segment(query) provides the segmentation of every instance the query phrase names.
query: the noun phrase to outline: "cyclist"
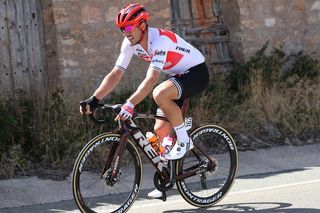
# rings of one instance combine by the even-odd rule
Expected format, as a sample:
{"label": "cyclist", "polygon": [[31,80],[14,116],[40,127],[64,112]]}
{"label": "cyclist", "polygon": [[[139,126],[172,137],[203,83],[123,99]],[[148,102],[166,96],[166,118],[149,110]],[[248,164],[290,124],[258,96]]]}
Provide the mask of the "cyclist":
{"label": "cyclist", "polygon": [[[177,142],[169,153],[164,156],[167,160],[174,160],[182,158],[187,151],[194,146],[188,135],[185,127],[181,109],[183,99],[196,95],[203,91],[207,88],[209,81],[209,73],[205,63],[205,59],[201,52],[188,43],[178,35],[168,30],[149,27],[147,23],[149,19],[149,14],[140,3],[134,3],[129,5],[121,10],[116,17],[116,24],[120,29],[125,38],[122,43],[120,54],[111,72],[107,74],[100,85],[96,90],[91,98],[87,99],[86,113],[89,114],[98,106],[98,102],[112,91],[119,83],[123,74],[127,68],[133,55],[137,55],[140,58],[150,63],[146,76],[137,89],[127,100],[123,105],[118,116],[121,119],[128,119],[132,117],[135,106],[139,103],[153,90],[153,98],[158,106],[157,115],[162,116],[166,116],[169,122],[161,120],[156,120],[154,129],[160,141],[174,129],[177,137]],[[157,86],[156,86],[161,72],[168,73],[171,77]]]}

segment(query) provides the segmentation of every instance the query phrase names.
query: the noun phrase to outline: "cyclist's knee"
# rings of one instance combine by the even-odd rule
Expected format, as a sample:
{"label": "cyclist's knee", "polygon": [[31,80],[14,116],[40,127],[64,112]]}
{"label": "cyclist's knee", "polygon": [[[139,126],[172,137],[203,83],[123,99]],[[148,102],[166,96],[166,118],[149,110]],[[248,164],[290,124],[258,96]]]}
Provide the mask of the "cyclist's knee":
{"label": "cyclist's knee", "polygon": [[153,98],[158,105],[158,106],[169,100],[174,99],[170,97],[170,91],[167,90],[169,89],[162,87],[156,87],[153,91]]}
{"label": "cyclist's knee", "polygon": [[165,98],[164,90],[162,88],[156,87],[153,91],[153,98],[157,104],[160,104]]}

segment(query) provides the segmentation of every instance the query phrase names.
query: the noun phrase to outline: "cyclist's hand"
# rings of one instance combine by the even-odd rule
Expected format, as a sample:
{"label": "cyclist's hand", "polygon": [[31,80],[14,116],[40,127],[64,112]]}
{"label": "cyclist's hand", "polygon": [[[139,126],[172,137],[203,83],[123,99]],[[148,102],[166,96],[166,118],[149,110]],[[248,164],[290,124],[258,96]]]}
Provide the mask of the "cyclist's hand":
{"label": "cyclist's hand", "polygon": [[99,107],[99,99],[98,99],[94,96],[92,96],[92,97],[86,100],[81,101],[80,104],[80,113],[82,114],[86,113],[84,114],[92,114],[92,111],[97,108]]}
{"label": "cyclist's hand", "polygon": [[128,119],[132,117],[134,112],[134,106],[131,102],[127,101],[128,102],[123,105],[122,104],[121,110],[115,119],[115,120],[120,119],[124,120]]}

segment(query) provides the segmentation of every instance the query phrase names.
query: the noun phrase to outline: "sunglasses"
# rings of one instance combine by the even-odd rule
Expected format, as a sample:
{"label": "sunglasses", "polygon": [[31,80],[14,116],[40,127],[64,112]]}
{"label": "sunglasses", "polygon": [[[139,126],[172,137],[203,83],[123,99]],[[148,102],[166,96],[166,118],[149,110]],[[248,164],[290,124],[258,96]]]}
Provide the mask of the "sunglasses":
{"label": "sunglasses", "polygon": [[129,26],[121,27],[120,30],[124,33],[132,32],[136,27],[135,25],[134,25],[127,25]]}

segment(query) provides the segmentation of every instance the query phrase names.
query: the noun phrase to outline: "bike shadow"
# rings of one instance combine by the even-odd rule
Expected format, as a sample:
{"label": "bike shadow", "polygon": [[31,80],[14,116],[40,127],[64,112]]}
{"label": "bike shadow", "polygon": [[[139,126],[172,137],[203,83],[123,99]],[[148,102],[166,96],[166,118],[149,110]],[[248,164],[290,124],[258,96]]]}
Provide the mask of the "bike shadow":
{"label": "bike shadow", "polygon": [[320,211],[319,209],[307,208],[291,208],[292,204],[288,203],[272,202],[254,202],[252,203],[239,203],[222,205],[218,205],[205,209],[206,208],[191,209],[171,210],[167,211],[163,211],[163,213],[193,213],[195,212],[199,213],[204,212],[225,213],[236,212],[249,212],[268,213],[272,212],[291,213],[319,213]]}

